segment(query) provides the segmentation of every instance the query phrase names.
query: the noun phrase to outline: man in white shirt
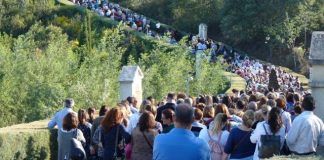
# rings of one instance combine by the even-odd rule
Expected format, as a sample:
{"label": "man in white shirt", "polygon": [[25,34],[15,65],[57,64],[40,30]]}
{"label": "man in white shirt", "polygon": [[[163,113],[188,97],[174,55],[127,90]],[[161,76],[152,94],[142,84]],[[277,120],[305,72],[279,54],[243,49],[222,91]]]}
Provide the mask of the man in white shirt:
{"label": "man in white shirt", "polygon": [[304,111],[298,116],[295,118],[289,131],[287,137],[287,144],[292,153],[299,155],[304,155],[315,154],[317,146],[324,146],[324,128],[323,121],[314,114],[313,111],[315,108],[314,100],[312,96],[308,93],[304,98],[302,105]]}
{"label": "man in white shirt", "polygon": [[130,109],[132,113],[133,114],[140,112],[139,111],[137,107],[137,101],[135,97],[127,97],[127,101],[129,102]]}
{"label": "man in white shirt", "polygon": [[58,129],[61,129],[62,127],[63,120],[66,115],[71,112],[76,113],[74,114],[78,114],[72,110],[72,109],[74,105],[74,100],[71,98],[69,98],[65,100],[64,105],[64,109],[61,110],[57,112],[54,116],[50,121],[48,124],[48,128],[52,129],[53,128],[57,125]]}

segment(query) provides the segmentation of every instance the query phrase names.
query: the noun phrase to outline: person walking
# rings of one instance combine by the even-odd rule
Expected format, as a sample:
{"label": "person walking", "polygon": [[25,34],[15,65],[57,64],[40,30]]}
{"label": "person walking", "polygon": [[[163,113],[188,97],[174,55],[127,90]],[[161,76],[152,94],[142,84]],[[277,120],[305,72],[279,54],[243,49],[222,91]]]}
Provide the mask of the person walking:
{"label": "person walking", "polygon": [[196,159],[203,160],[210,160],[210,149],[207,143],[203,140],[197,137],[190,131],[192,123],[194,120],[194,112],[192,107],[187,104],[183,103],[178,105],[175,109],[175,116],[174,120],[175,128],[168,132],[170,133],[157,135],[154,142],[153,151],[153,160],[198,160]]}

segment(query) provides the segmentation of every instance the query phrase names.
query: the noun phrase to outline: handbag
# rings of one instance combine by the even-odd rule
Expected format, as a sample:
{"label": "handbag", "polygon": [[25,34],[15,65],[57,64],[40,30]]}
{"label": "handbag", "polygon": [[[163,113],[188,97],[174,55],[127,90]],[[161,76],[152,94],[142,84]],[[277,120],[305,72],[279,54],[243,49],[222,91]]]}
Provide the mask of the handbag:
{"label": "handbag", "polygon": [[258,153],[259,158],[269,158],[275,155],[280,155],[280,136],[276,136],[274,132],[272,135],[268,134],[268,133],[263,123],[263,127],[266,133],[266,135],[261,135],[261,139],[260,137],[261,142],[261,146],[257,146],[259,147],[259,155]]}
{"label": "handbag", "polygon": [[145,140],[151,149],[153,149],[153,147],[151,143],[150,143],[148,139],[144,133],[143,131],[142,134],[143,135]]}
{"label": "handbag", "polygon": [[71,139],[70,152],[70,158],[74,160],[85,160],[86,158],[86,154],[84,149],[80,141],[78,140],[77,139],[77,129],[76,129],[74,138]]}
{"label": "handbag", "polygon": [[118,159],[117,155],[118,156],[117,154],[118,142],[119,128],[118,124],[117,126],[116,136],[115,145],[115,150],[113,156],[113,160],[117,160]]}
{"label": "handbag", "polygon": [[99,142],[97,146],[97,156],[99,157],[103,157],[104,153],[104,149],[102,141],[102,135],[103,137],[102,132],[104,131],[100,130],[99,133]]}
{"label": "handbag", "polygon": [[280,152],[281,155],[286,155],[286,156],[291,154],[291,152],[287,144],[286,140],[285,139],[284,144]]}

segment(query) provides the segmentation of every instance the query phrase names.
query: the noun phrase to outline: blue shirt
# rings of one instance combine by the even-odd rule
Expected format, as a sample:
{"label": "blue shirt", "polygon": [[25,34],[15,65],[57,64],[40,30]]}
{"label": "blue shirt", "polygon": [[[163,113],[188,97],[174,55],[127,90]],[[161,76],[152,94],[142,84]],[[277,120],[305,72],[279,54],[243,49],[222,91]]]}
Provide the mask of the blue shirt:
{"label": "blue shirt", "polygon": [[210,149],[207,143],[203,140],[197,137],[189,130],[179,128],[175,128],[166,134],[161,134],[156,136],[154,143],[153,152],[153,160],[209,160],[210,158]]}

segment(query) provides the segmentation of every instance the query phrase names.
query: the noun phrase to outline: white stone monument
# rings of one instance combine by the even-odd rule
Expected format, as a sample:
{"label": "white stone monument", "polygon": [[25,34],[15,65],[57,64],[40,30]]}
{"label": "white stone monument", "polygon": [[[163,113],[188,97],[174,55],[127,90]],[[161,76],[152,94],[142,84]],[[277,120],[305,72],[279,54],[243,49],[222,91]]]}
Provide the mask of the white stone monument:
{"label": "white stone monument", "polygon": [[310,56],[309,56],[311,68],[310,66],[310,85],[312,92],[312,96],[314,97],[315,101],[316,108],[315,110],[315,114],[323,120],[324,120],[324,100],[323,102],[324,96],[324,31],[316,31],[312,33],[311,47],[310,50]]}
{"label": "white stone monument", "polygon": [[203,40],[207,40],[207,32],[208,28],[206,24],[202,23],[199,25],[199,34],[198,34],[200,39]]}
{"label": "white stone monument", "polygon": [[119,79],[120,85],[120,100],[123,100],[130,96],[131,96],[135,97],[138,102],[137,104],[141,104],[142,100],[142,91],[143,93],[142,86],[142,80],[144,76],[139,66],[123,66]]}

